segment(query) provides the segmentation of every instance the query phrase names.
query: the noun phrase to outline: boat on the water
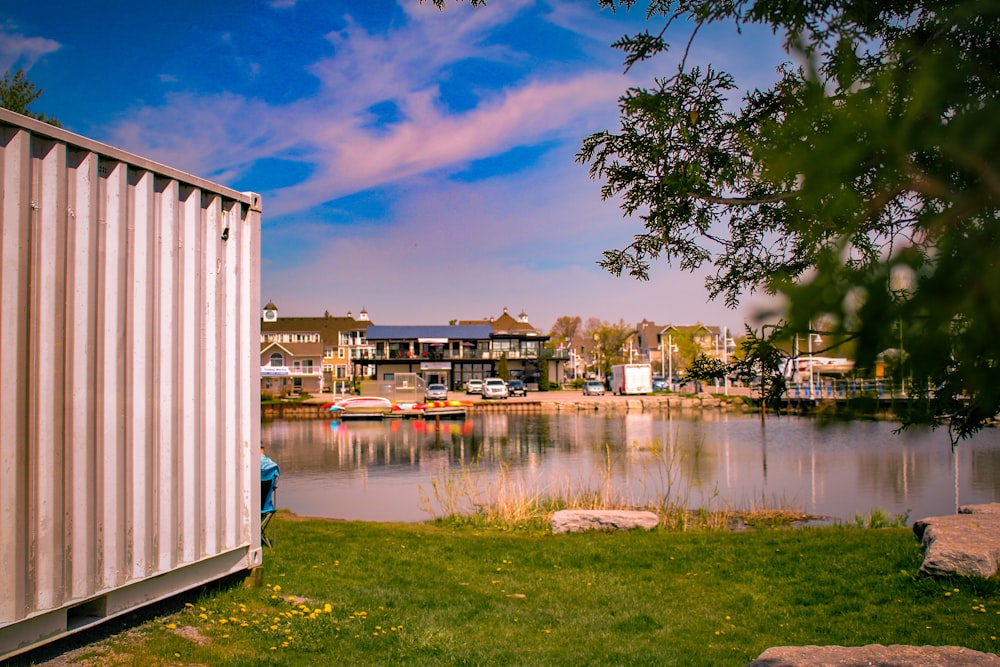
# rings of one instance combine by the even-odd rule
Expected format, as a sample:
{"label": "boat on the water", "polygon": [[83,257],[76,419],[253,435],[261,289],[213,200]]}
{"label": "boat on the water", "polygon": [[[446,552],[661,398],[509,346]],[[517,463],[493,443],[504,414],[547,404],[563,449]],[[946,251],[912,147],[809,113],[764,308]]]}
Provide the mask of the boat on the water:
{"label": "boat on the water", "polygon": [[464,418],[468,407],[472,406],[472,401],[450,400],[443,401],[432,401],[417,405],[416,408],[422,411],[424,417],[449,418]]}
{"label": "boat on the water", "polygon": [[358,418],[381,419],[391,414],[394,407],[393,402],[386,398],[374,396],[360,396],[344,398],[328,405],[328,409],[340,418]]}
{"label": "boat on the water", "polygon": [[449,418],[464,417],[472,402],[455,400],[424,402],[426,403],[396,403],[386,398],[374,396],[362,396],[345,398],[322,406],[330,411],[339,419],[353,418],[358,419],[410,418],[430,417],[439,418]]}

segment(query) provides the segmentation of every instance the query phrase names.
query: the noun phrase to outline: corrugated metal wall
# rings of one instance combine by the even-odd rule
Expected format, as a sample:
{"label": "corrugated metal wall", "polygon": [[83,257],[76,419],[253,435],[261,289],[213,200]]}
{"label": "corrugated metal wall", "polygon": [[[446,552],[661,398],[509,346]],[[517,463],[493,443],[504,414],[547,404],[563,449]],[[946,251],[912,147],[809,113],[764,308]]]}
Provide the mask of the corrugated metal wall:
{"label": "corrugated metal wall", "polygon": [[24,640],[51,637],[259,562],[259,200],[0,109],[0,591],[0,657],[24,645]]}

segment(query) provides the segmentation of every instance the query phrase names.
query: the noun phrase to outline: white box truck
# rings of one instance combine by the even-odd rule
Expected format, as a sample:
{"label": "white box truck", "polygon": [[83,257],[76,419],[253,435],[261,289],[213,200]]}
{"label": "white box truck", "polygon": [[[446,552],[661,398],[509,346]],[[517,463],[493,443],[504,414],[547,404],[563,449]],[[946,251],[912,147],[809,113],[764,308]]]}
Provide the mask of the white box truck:
{"label": "white box truck", "polygon": [[0,660],[172,595],[261,565],[259,481],[260,199],[0,108],[0,450]]}
{"label": "white box truck", "polygon": [[620,364],[611,366],[611,390],[614,395],[627,395],[648,394],[652,392],[652,370],[650,364]]}

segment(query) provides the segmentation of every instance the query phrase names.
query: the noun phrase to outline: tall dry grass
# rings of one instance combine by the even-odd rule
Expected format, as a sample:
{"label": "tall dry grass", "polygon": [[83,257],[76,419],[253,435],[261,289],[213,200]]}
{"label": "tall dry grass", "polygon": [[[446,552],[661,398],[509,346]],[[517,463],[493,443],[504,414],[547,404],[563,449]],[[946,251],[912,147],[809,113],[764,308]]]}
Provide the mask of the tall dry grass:
{"label": "tall dry grass", "polygon": [[[617,452],[605,444],[602,463],[585,480],[565,474],[546,477],[532,476],[530,470],[516,469],[505,463],[492,467],[477,461],[454,468],[446,468],[433,475],[428,486],[420,485],[420,506],[432,519],[479,523],[495,527],[512,528],[548,521],[554,511],[562,509],[644,509],[656,512],[660,518],[660,526],[669,530],[709,529],[720,530],[741,526],[782,525],[807,518],[803,513],[767,503],[764,499],[756,499],[744,507],[734,507],[722,501],[716,488],[706,489],[691,481],[691,476],[684,472],[689,451],[655,441],[646,446],[633,446]],[[614,472],[622,462],[620,457],[629,457],[638,464],[639,476],[626,487],[616,480]]]}

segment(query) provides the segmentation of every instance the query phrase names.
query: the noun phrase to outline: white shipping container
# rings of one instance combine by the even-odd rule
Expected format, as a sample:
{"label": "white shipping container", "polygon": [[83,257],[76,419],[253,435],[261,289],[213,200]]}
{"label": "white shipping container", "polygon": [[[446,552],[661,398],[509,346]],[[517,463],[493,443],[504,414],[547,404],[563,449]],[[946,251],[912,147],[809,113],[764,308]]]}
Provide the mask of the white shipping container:
{"label": "white shipping container", "polygon": [[0,659],[199,585],[259,565],[259,292],[260,200],[34,120],[0,109]]}

